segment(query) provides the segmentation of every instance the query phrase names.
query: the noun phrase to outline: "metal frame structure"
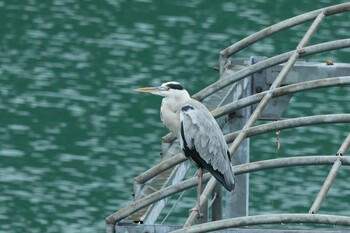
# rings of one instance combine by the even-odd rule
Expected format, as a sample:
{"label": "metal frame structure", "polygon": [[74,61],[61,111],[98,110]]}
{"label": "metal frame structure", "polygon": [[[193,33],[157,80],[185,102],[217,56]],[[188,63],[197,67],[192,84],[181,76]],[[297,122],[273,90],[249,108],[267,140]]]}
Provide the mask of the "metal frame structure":
{"label": "metal frame structure", "polygon": [[[235,206],[239,205],[240,213],[231,212],[228,219],[220,220],[222,209],[221,202],[222,192],[216,184],[216,180],[209,174],[204,174],[203,181],[207,183],[202,193],[200,201],[203,207],[214,191],[216,197],[212,208],[216,210],[213,214],[213,222],[194,224],[198,217],[198,211],[191,212],[183,228],[165,226],[159,231],[190,232],[204,232],[255,225],[281,223],[312,223],[350,226],[350,216],[322,215],[318,214],[319,209],[342,165],[350,165],[350,157],[344,156],[350,145],[350,132],[334,155],[304,156],[274,159],[255,162],[249,162],[249,137],[267,132],[290,128],[322,124],[350,123],[350,114],[338,114],[311,116],[277,121],[255,126],[256,121],[265,116],[277,119],[294,93],[319,88],[350,85],[350,65],[346,64],[336,67],[332,67],[334,76],[322,75],[316,77],[305,77],[302,82],[290,76],[290,71],[306,65],[296,62],[299,58],[323,52],[350,47],[350,39],[337,40],[309,46],[306,45],[323,20],[328,16],[344,12],[350,11],[350,2],[347,2],[306,13],[286,20],[264,29],[236,43],[221,51],[219,65],[220,79],[216,82],[197,93],[193,97],[209,105],[213,104],[211,111],[215,118],[224,122],[226,128],[230,133],[225,135],[227,142],[231,144],[229,149],[235,163],[234,170],[240,179],[241,186],[236,187],[239,197],[244,198],[239,203],[231,196],[226,196],[227,202]],[[333,165],[308,213],[302,214],[285,214],[248,216],[247,209],[249,198],[249,180],[246,174],[262,170],[294,166],[324,165],[325,164]],[[163,161],[136,177],[134,186],[135,200],[132,204],[121,209],[106,218],[106,233],[118,232],[118,228],[125,226],[140,227],[136,223],[154,224],[161,210],[165,206],[167,197],[197,186],[197,181],[196,177],[181,181],[189,166],[187,159],[181,154],[174,136],[170,134],[163,137],[164,157]],[[275,33],[306,22],[313,20],[310,27],[300,41],[295,50],[266,59],[254,58],[239,61],[230,57],[250,45]],[[269,69],[278,69],[277,77],[271,77],[265,72]],[[273,102],[282,110],[277,113],[269,110]],[[318,64],[312,64],[309,68],[321,67],[321,71],[331,68]],[[265,76],[256,81],[255,77],[263,72]],[[232,117],[232,113],[240,114],[238,121]],[[234,159],[242,155],[238,162]]]}

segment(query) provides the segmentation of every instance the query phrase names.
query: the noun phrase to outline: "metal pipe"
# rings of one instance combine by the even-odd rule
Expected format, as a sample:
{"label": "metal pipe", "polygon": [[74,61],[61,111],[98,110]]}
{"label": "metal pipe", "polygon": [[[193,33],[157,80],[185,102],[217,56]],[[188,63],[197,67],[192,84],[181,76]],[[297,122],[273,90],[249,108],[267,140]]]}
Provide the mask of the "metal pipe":
{"label": "metal pipe", "polygon": [[[257,72],[273,66],[284,62],[288,60],[289,58],[295,51],[291,51],[272,57],[250,66],[236,72],[232,74],[224,76],[217,81],[205,88],[193,95],[192,97],[200,101],[221,89],[231,84],[244,78]],[[333,50],[338,49],[350,47],[350,39],[344,39],[328,42],[322,43],[306,47],[302,49],[299,49],[299,56],[302,57],[324,52]]]}
{"label": "metal pipe", "polygon": [[285,20],[263,29],[239,41],[225,49],[220,52],[219,67],[220,75],[222,75],[224,70],[224,66],[228,57],[229,57],[252,44],[269,36],[281,31],[295,26],[304,23],[313,19],[317,16],[323,11],[326,16],[339,13],[350,10],[350,3],[344,3],[342,4],[336,5],[328,7],[310,12]]}
{"label": "metal pipe", "polygon": [[350,4],[348,1],[348,3],[336,5],[330,6],[323,9],[324,12],[326,16],[330,15],[340,13],[347,11],[349,11],[350,9]]}
{"label": "metal pipe", "polygon": [[[331,186],[336,177],[337,174],[342,164],[339,159],[337,160],[336,160],[331,169],[321,189],[316,198],[309,211],[310,214],[316,214],[318,211]],[[340,148],[337,153],[338,158],[346,151],[349,146],[350,142],[350,134],[348,134],[347,138],[344,140]]]}
{"label": "metal pipe", "polygon": [[[270,90],[274,90],[274,89],[279,87],[296,61],[299,57],[300,51],[306,44],[309,40],[318,27],[324,17],[323,11],[321,12],[314,21],[301,40],[298,45],[296,50],[288,60],[288,61],[285,65],[272,84]],[[250,127],[256,122],[260,115],[267,105],[272,98],[272,94],[271,91],[268,91],[264,96],[254,111],[251,115],[243,128],[233,142],[229,148],[231,156],[233,156],[239,146],[246,136],[246,130]]]}
{"label": "metal pipe", "polygon": [[224,66],[227,59],[229,57],[240,51],[245,48],[257,42],[258,41],[268,37],[269,36],[284,30],[314,19],[319,13],[320,9],[315,11],[309,12],[301,15],[290,18],[270,26],[259,31],[241,40],[221,51],[219,61],[220,65],[219,67],[220,75],[222,75],[224,70]]}
{"label": "metal pipe", "polygon": [[290,18],[275,24],[261,30],[241,40],[221,51],[220,55],[224,57],[228,57],[253,44],[258,41],[276,33],[281,31],[295,26],[304,23],[313,19],[319,15],[319,13],[324,12],[326,16],[330,15],[348,11],[350,10],[350,3],[344,3],[320,9],[309,12]]}
{"label": "metal pipe", "polygon": [[[305,126],[322,124],[339,123],[350,123],[350,114],[327,114],[325,115],[310,116],[304,117],[296,118],[271,122],[265,124],[252,127],[246,130],[245,137],[250,137],[269,132],[276,131],[289,128],[301,127]],[[230,133],[225,135],[225,138],[228,143],[234,140],[239,135],[241,131],[235,131],[237,132]]]}
{"label": "metal pipe", "polygon": [[316,198],[309,211],[309,214],[315,214],[317,213],[319,209],[321,204],[326,196],[332,184],[335,179],[338,172],[341,166],[342,165],[340,160],[338,158],[333,165],[322,187]]}
{"label": "metal pipe", "polygon": [[346,152],[350,146],[350,132],[347,137],[342,144],[336,155],[342,156],[342,155],[346,153]]}
{"label": "metal pipe", "polygon": [[180,163],[187,160],[187,159],[182,153],[178,153],[172,157],[163,161],[151,168],[141,174],[134,179],[135,183],[139,184],[143,184],[149,180],[153,178],[157,175],[174,166],[175,166]]}
{"label": "metal pipe", "polygon": [[[350,114],[329,114],[325,115],[321,115],[304,117],[290,119],[271,122],[265,124],[252,127],[246,130],[246,137],[250,137],[269,132],[290,128],[301,127],[305,126],[321,124],[342,123],[350,123]],[[158,164],[135,178],[135,182],[138,184],[143,184],[153,177],[170,168],[188,159],[180,153]],[[225,135],[225,138],[228,143],[232,142],[235,138],[239,135],[240,131],[236,131]],[[350,144],[350,135],[347,141],[347,148]],[[279,93],[285,92],[284,88],[279,88],[280,92]],[[350,83],[350,75],[346,80]],[[346,150],[342,149],[344,154]],[[298,88],[296,88],[290,88],[294,90]],[[317,82],[315,81],[309,81],[312,82]]]}
{"label": "metal pipe", "polygon": [[305,47],[313,34],[315,33],[323,19],[325,18],[324,10],[321,10],[319,14],[317,15],[316,19],[315,19],[310,27],[302,39],[299,43],[297,49]]}
{"label": "metal pipe", "polygon": [[212,200],[212,221],[222,220],[222,212],[223,208],[222,207],[223,203],[223,199],[222,197],[223,193],[222,189],[221,184],[217,184],[214,189],[213,191]]}
{"label": "metal pipe", "polygon": [[[162,199],[170,196],[174,194],[188,189],[196,186],[198,181],[196,177],[194,177],[189,179],[170,186],[155,192],[138,200],[114,213],[106,218],[106,229],[110,227],[107,226],[114,225],[119,221],[141,209]],[[204,175],[203,178],[203,182],[207,182],[209,179],[209,174],[208,176]]]}
{"label": "metal pipe", "polygon": [[186,191],[187,190],[183,191],[177,199],[173,206],[172,207],[168,212],[160,224],[162,225],[168,218],[178,204],[185,193]]}
{"label": "metal pipe", "polygon": [[[255,122],[258,118],[260,114],[266,106],[272,97],[272,95],[270,91],[264,96],[264,97],[248,120],[248,121],[243,128],[238,134],[235,138],[229,149],[230,151],[231,156],[233,156],[235,152],[241,143],[246,137],[247,135],[247,131]],[[274,83],[276,83],[276,87],[281,84],[283,78],[287,75],[288,71],[292,66],[296,60],[297,56],[299,55],[295,55],[296,53],[291,58],[281,72],[277,77]],[[194,222],[198,217],[198,213],[194,212],[192,212],[186,222],[184,226],[187,227],[193,224]],[[208,182],[207,189],[212,191],[217,182],[214,177],[210,177],[210,186]]]}
{"label": "metal pipe", "polygon": [[[350,85],[350,76],[343,76],[339,77],[327,78],[309,81],[297,83],[277,88],[271,91],[273,98],[277,97],[314,89],[328,87],[346,85]],[[253,104],[259,102],[268,91],[264,91],[238,100],[212,110],[211,112],[214,117],[217,118],[230,113],[234,111],[245,107]]]}
{"label": "metal pipe", "polygon": [[[320,156],[302,156],[283,158],[266,160],[262,161],[255,162],[234,166],[234,171],[235,175],[237,175],[254,172],[270,169],[289,167],[295,166],[299,166],[320,165],[333,164],[338,158],[335,156],[318,155]],[[341,157],[339,158],[343,165],[350,165],[350,157]]]}
{"label": "metal pipe", "polygon": [[[303,82],[289,85],[277,88],[273,90],[268,90],[272,92],[273,97],[277,97],[290,94],[313,89],[320,88],[335,86],[348,85],[350,84],[350,76],[341,76],[343,77],[326,78],[322,79]],[[263,91],[265,92],[258,93],[245,98],[243,98],[215,109],[214,108],[211,112],[214,117],[217,118],[242,108],[250,105],[256,103],[261,100],[268,91]],[[163,137],[163,141],[168,143],[173,141],[176,137],[171,134],[168,134]]]}
{"label": "metal pipe", "polygon": [[[179,192],[192,188],[196,186],[198,181],[196,177],[191,178],[165,188],[145,197],[138,200],[114,213],[106,218],[106,232],[115,232],[109,230],[113,228],[116,223],[139,210],[155,202]],[[279,168],[295,166],[320,165],[333,164],[338,157],[332,156],[296,156],[298,157],[281,158],[255,162],[234,166],[235,175],[237,175],[269,169],[275,168]],[[350,165],[350,157],[339,157],[343,165]],[[203,176],[203,182],[207,182],[210,178],[212,176],[208,173]]]}
{"label": "metal pipe", "polygon": [[211,222],[205,223],[182,229],[172,231],[172,233],[193,233],[208,232],[220,230],[229,228],[238,227],[258,225],[265,224],[271,224],[294,223],[298,223],[296,224],[305,223],[324,224],[333,225],[350,226],[350,217],[346,216],[329,215],[325,215],[295,214],[271,214],[269,215],[261,215],[241,217],[234,218]]}

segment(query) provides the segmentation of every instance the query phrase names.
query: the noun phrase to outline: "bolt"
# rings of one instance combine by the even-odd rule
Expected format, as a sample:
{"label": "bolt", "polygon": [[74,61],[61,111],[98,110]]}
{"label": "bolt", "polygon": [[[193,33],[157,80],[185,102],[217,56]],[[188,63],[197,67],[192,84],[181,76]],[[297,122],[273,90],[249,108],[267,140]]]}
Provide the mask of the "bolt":
{"label": "bolt", "polygon": [[255,90],[256,93],[258,93],[262,92],[262,87],[256,87]]}

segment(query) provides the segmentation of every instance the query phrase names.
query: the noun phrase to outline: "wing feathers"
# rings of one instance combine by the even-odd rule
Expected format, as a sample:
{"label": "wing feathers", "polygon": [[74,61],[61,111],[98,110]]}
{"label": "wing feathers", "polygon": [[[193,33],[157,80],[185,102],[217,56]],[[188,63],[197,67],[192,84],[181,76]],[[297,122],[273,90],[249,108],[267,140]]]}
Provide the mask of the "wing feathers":
{"label": "wing feathers", "polygon": [[230,159],[228,155],[228,150],[227,145],[220,128],[211,114],[204,105],[193,99],[185,103],[180,112],[181,132],[181,145],[186,156],[191,157],[196,162],[197,166],[204,167],[216,177],[216,179],[222,183],[224,187],[230,191],[234,189],[234,177]]}

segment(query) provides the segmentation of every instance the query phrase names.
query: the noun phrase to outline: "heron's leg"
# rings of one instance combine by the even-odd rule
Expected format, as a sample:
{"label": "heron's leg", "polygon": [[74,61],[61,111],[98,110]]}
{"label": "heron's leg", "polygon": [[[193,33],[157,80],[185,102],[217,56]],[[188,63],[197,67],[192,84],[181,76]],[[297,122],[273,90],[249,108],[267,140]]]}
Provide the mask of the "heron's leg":
{"label": "heron's leg", "polygon": [[195,207],[189,210],[192,211],[197,211],[198,213],[198,217],[202,217],[203,214],[201,212],[200,198],[202,191],[202,182],[203,174],[203,170],[202,168],[198,168],[198,178],[197,195],[197,202]]}
{"label": "heron's leg", "polygon": [[197,194],[197,206],[200,213],[200,198],[202,191],[202,182],[203,174],[203,170],[204,169],[200,168],[198,170],[198,179]]}

